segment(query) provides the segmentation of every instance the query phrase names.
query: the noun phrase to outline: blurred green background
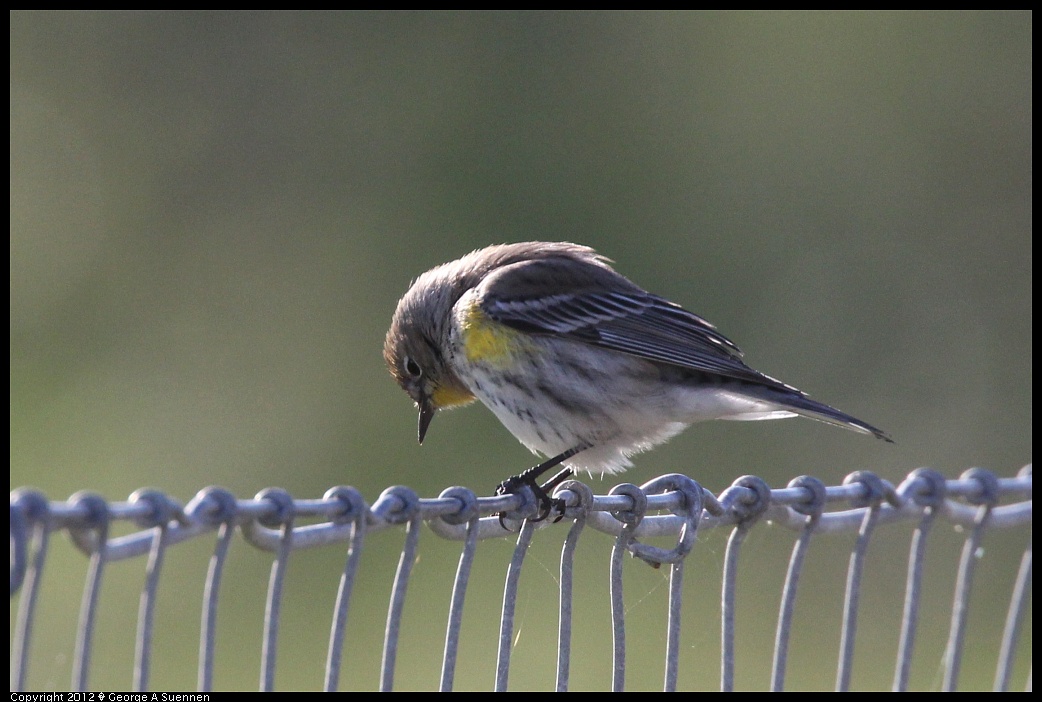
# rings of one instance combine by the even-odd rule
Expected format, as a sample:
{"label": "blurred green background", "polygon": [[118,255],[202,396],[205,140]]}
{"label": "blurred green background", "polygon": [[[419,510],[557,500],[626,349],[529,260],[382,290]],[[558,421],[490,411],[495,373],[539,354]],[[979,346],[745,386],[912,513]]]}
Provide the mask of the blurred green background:
{"label": "blurred green background", "polygon": [[[748,472],[778,486],[803,473],[837,484],[848,472],[867,468],[895,481],[917,466],[931,466],[952,477],[975,465],[1010,476],[1031,459],[1031,192],[1032,18],[1030,13],[411,12],[265,13],[141,12],[12,12],[11,19],[11,488],[32,484],[54,500],[88,488],[116,501],[147,485],[186,501],[207,484],[221,484],[244,498],[271,484],[312,499],[336,483],[354,485],[373,501],[386,486],[405,483],[427,497],[458,483],[484,494],[534,459],[480,406],[441,415],[419,448],[414,409],[383,369],[381,341],[398,298],[420,272],[486,244],[534,239],[569,240],[594,246],[631,279],[707,317],[745,350],[749,364],[892,433],[896,446],[805,420],[700,425],[638,460],[624,479],[640,483],[665,472],[685,472],[716,492]],[[293,556],[277,687],[318,688],[342,549]],[[424,533],[397,678],[401,689],[434,689],[456,547]],[[154,688],[192,688],[201,583],[212,539],[172,551],[161,600]],[[227,579],[217,682],[225,689],[256,686],[268,558],[236,543],[234,576]],[[826,537],[839,549],[806,578],[804,636],[794,641],[792,687],[828,688],[833,682],[845,559],[852,538]],[[84,560],[56,539],[34,651],[31,688],[66,687]],[[525,586],[513,689],[552,687],[558,530],[536,545]],[[739,686],[766,687],[773,620],[792,535],[765,527],[751,536],[745,599],[766,618],[740,635]],[[373,535],[353,616],[343,689],[374,688],[384,616],[401,532]],[[717,685],[719,567],[725,540],[706,534],[699,568],[690,568],[682,686],[701,689]],[[897,546],[873,560],[854,686],[887,687],[893,667],[877,672],[868,655],[893,658],[907,529],[898,526]],[[991,534],[978,579],[980,605],[964,686],[988,688],[1009,585],[1027,534]],[[109,569],[93,683],[99,690],[129,687],[141,559]],[[511,544],[483,544],[458,679],[462,689],[491,687],[500,589]],[[594,534],[582,565],[587,593],[575,689],[605,689],[611,677],[606,583],[608,537]],[[660,686],[666,574],[628,565],[633,622],[629,679],[632,688]],[[959,537],[946,528],[923,626],[940,644],[924,643],[916,686],[936,688]]]}

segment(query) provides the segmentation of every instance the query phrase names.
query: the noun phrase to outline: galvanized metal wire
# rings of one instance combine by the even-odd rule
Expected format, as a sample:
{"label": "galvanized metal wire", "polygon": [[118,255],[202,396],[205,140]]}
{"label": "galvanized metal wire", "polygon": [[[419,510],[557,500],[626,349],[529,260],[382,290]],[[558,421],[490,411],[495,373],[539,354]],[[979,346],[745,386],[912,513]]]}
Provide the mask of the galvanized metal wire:
{"label": "galvanized metal wire", "polygon": [[[176,545],[217,533],[202,600],[197,682],[200,692],[215,689],[214,664],[223,573],[236,532],[253,547],[272,554],[261,653],[259,689],[275,690],[282,605],[290,556],[297,551],[344,543],[349,545],[332,612],[323,688],[340,690],[346,627],[366,539],[379,530],[403,529],[404,539],[389,599],[379,680],[380,690],[393,690],[405,607],[423,523],[439,537],[462,544],[448,611],[440,680],[429,687],[449,692],[455,683],[465,601],[480,541],[499,537],[517,540],[504,579],[497,664],[489,676],[494,690],[508,690],[520,580],[535,532],[555,528],[562,534],[555,689],[569,690],[574,641],[583,637],[582,623],[573,620],[574,560],[588,528],[615,536],[608,573],[613,638],[610,689],[624,691],[627,671],[627,614],[623,599],[625,554],[654,567],[669,566],[662,689],[676,691],[685,656],[680,640],[685,564],[696,550],[696,535],[708,529],[731,527],[721,577],[720,690],[735,689],[736,619],[743,610],[737,587],[742,543],[765,522],[797,532],[783,586],[770,668],[770,690],[784,690],[790,638],[797,623],[794,612],[806,556],[821,535],[834,532],[857,533],[848,563],[835,689],[850,689],[866,556],[886,524],[915,522],[910,547],[892,689],[906,691],[918,632],[925,555],[932,527],[940,520],[963,527],[965,535],[952,602],[948,641],[943,658],[943,690],[957,690],[967,640],[972,585],[982,541],[989,533],[1032,524],[1030,465],[1011,478],[974,468],[951,480],[925,468],[912,472],[897,487],[870,472],[855,472],[835,487],[805,475],[776,490],[754,475],[741,478],[717,497],[689,477],[673,473],[641,485],[623,484],[600,496],[576,479],[564,482],[553,493],[566,506],[560,520],[533,521],[542,507],[527,488],[519,494],[481,497],[465,487],[452,487],[429,500],[404,487],[389,488],[370,506],[353,487],[334,487],[320,499],[296,499],[281,489],[267,489],[251,499],[238,499],[223,489],[206,488],[184,507],[154,489],[135,492],[125,503],[82,492],[65,501],[49,501],[37,492],[21,489],[11,492],[11,598],[19,597],[11,644],[11,690],[25,691],[32,662],[31,646],[43,572],[63,565],[49,561],[51,535],[64,531],[89,560],[75,638],[71,690],[90,690],[91,657],[97,638],[98,601],[107,565],[117,561],[146,557],[145,581],[140,595],[132,687],[146,692],[158,661],[154,652],[156,593],[162,587],[165,557]],[[1027,613],[1031,587],[1030,539],[1014,579],[994,677],[994,690],[1008,690]],[[112,524],[134,522],[140,529],[126,536],[112,537]],[[649,538],[673,538],[672,548],[651,545]],[[1030,688],[1031,673],[1021,688]]]}

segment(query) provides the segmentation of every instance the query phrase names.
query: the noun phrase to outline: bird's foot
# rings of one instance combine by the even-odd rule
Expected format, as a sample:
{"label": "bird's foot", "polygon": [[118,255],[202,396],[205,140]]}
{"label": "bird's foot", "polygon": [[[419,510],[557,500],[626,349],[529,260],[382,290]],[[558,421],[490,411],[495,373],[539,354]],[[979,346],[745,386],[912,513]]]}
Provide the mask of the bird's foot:
{"label": "bird's foot", "polygon": [[[565,468],[554,475],[551,479],[540,485],[536,480],[537,474],[530,469],[518,475],[511,477],[500,483],[496,490],[496,495],[505,495],[516,494],[524,487],[530,487],[539,505],[539,510],[536,516],[527,519],[532,522],[540,522],[545,520],[552,514],[556,514],[553,523],[560,521],[563,517],[566,506],[563,499],[551,497],[553,490],[564,481],[572,476],[573,472],[571,468]],[[498,517],[501,525],[505,528],[504,519],[507,513],[498,513]]]}
{"label": "bird's foot", "polygon": [[[501,482],[496,489],[496,495],[505,495],[516,494],[524,487],[530,488],[534,494],[539,505],[539,513],[528,520],[534,522],[542,522],[555,512],[557,513],[554,523],[560,521],[564,515],[565,505],[563,500],[550,497],[556,487],[574,474],[571,468],[566,468],[560,471],[549,480],[540,485],[537,480],[542,474],[573,456],[586,447],[578,447],[564,452],[540,464],[526,470]],[[498,515],[501,526],[507,527],[504,523],[505,512]]]}

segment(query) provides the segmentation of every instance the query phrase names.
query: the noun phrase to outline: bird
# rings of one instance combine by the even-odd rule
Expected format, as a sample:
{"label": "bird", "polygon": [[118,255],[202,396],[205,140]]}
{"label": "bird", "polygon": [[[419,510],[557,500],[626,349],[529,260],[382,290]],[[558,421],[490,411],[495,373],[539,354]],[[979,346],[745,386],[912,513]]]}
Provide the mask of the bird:
{"label": "bird", "polygon": [[418,438],[421,445],[437,411],[466,405],[478,399],[525,447],[550,459],[501,484],[499,492],[515,492],[519,484],[534,484],[534,477],[560,463],[570,473],[615,474],[633,465],[629,457],[669,440],[691,424],[709,420],[768,420],[800,415],[892,442],[887,433],[746,365],[738,347],[702,317],[637,285],[611,267],[613,262],[589,247],[567,242],[534,241],[487,246],[417,276],[396,306],[382,352],[391,375],[418,407]]}

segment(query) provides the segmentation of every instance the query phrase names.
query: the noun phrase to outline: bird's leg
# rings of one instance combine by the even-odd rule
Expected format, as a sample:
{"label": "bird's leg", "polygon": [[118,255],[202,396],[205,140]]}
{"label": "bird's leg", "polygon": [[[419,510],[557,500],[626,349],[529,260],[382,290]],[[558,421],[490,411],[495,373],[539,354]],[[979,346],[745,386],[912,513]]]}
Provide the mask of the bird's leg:
{"label": "bird's leg", "polygon": [[[557,466],[588,447],[581,445],[566,451],[503,481],[497,486],[496,495],[516,494],[521,487],[527,486],[532,489],[540,505],[540,511],[537,516],[530,520],[536,522],[543,521],[556,509],[561,515],[554,521],[559,521],[564,511],[564,505],[562,500],[554,500],[549,496],[556,487],[574,474],[570,468],[565,468],[557,473],[549,480],[541,485],[536,481],[540,476],[549,470]],[[501,523],[504,515],[499,514]]]}

